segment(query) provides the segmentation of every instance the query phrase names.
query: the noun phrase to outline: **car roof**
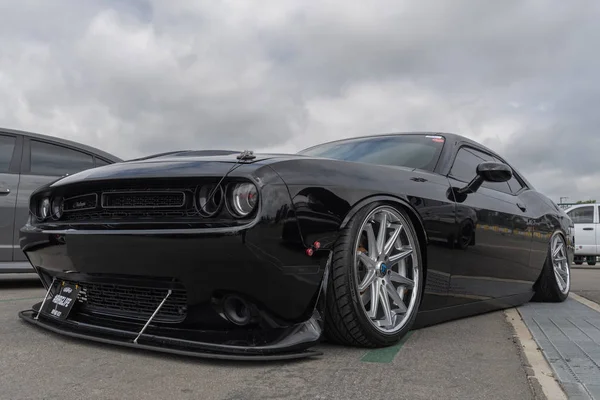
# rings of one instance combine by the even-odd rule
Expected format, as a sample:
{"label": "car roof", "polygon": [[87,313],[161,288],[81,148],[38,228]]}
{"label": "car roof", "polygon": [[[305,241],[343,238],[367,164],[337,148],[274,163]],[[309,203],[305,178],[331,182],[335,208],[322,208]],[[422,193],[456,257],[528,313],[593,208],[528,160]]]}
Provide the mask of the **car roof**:
{"label": "car roof", "polygon": [[336,143],[341,142],[355,140],[368,139],[372,138],[374,139],[382,137],[396,136],[409,135],[418,135],[427,136],[425,135],[442,136],[447,140],[454,141],[461,141],[466,142],[480,146],[482,146],[481,144],[463,136],[455,133],[444,132],[426,131],[408,131],[404,132],[395,132],[376,134],[358,136],[348,137],[343,138],[327,142],[323,142],[309,147],[304,150],[308,150],[310,148],[320,146],[326,144]]}
{"label": "car roof", "polygon": [[119,162],[124,161],[116,156],[94,147],[81,143],[57,137],[48,135],[25,131],[5,128],[0,128],[0,133],[7,133],[25,136],[26,137],[35,138],[54,142],[58,144],[62,144],[83,150],[94,154],[98,156],[109,160],[115,162]]}

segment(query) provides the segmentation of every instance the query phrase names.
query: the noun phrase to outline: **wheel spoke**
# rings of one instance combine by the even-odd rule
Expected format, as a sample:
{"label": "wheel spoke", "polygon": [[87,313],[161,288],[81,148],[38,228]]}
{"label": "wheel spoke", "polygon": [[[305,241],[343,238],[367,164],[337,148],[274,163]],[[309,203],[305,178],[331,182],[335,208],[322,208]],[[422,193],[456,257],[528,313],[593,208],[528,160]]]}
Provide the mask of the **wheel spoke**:
{"label": "wheel spoke", "polygon": [[380,297],[381,303],[385,317],[381,324],[384,326],[391,326],[392,324],[392,313],[388,295],[387,295],[386,291],[381,290],[380,293]]}
{"label": "wheel spoke", "polygon": [[364,306],[368,305],[371,301],[371,296],[372,286],[370,286],[362,293],[360,295],[363,306]]}
{"label": "wheel spoke", "polygon": [[414,287],[414,281],[409,279],[406,277],[394,271],[390,271],[389,280],[400,284],[409,288],[409,289],[413,289]]}
{"label": "wheel spoke", "polygon": [[566,287],[566,283],[564,279],[559,272],[558,272],[555,268],[554,273],[557,279],[557,281],[561,287],[561,291],[562,290]]}
{"label": "wheel spoke", "polygon": [[389,256],[389,255],[394,248],[395,245],[402,231],[403,227],[402,225],[395,225],[394,227],[396,228],[390,237],[390,238],[386,243],[384,247],[383,252],[385,256]]}
{"label": "wheel spoke", "polygon": [[563,248],[563,244],[562,242],[558,242],[556,247],[555,248],[553,252],[553,257],[557,257],[557,256],[559,253]]}
{"label": "wheel spoke", "polygon": [[372,224],[368,223],[365,227],[365,230],[367,234],[368,246],[368,256],[374,260],[377,258],[377,244]]}
{"label": "wheel spoke", "polygon": [[401,252],[396,254],[389,257],[390,265],[391,266],[392,266],[399,261],[404,259],[413,253],[413,252],[412,248],[403,248]]}
{"label": "wheel spoke", "polygon": [[563,280],[568,278],[568,273],[564,269],[559,266],[558,266],[554,268],[557,273],[563,278]]}
{"label": "wheel spoke", "polygon": [[376,270],[374,269],[369,269],[365,277],[359,286],[359,292],[361,292],[367,289],[374,281],[376,277]]}
{"label": "wheel spoke", "polygon": [[380,255],[382,254],[384,245],[387,228],[387,213],[383,212],[381,215],[381,219],[377,239],[377,254]]}
{"label": "wheel spoke", "polygon": [[377,280],[372,283],[371,290],[371,297],[370,304],[371,304],[369,312],[367,314],[370,318],[374,319],[377,315],[377,310],[379,305],[380,291],[380,285],[378,281]]}
{"label": "wheel spoke", "polygon": [[386,289],[387,292],[389,296],[396,305],[398,307],[398,311],[402,313],[406,313],[407,309],[402,299],[398,293],[396,288],[390,283],[392,282],[388,280],[387,284],[385,285]]}
{"label": "wheel spoke", "polygon": [[363,252],[358,252],[358,257],[361,262],[370,270],[375,269],[376,267],[374,260],[373,260]]}

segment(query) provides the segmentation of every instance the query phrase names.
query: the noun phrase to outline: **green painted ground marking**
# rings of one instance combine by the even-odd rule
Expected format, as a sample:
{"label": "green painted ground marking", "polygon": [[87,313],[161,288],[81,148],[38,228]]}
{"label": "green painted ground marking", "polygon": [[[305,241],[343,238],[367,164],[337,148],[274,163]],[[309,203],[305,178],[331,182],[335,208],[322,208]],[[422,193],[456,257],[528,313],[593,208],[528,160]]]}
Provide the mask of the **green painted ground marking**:
{"label": "green painted ground marking", "polygon": [[399,343],[393,346],[388,347],[369,351],[361,358],[362,362],[389,363],[393,361],[396,355],[412,334],[414,332],[409,331]]}
{"label": "green painted ground marking", "polygon": [[0,299],[0,302],[9,302],[16,301],[31,300],[40,299],[40,296],[36,296],[38,297],[25,298],[7,299]]}

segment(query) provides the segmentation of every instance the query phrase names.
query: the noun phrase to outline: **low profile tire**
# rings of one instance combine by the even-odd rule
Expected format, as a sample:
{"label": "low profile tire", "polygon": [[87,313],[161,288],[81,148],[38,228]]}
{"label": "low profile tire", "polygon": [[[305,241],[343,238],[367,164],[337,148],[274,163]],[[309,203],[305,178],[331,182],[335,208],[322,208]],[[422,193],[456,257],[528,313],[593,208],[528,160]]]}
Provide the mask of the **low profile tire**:
{"label": "low profile tire", "polygon": [[540,277],[537,284],[536,293],[532,300],[546,302],[562,302],[568,297],[571,282],[570,277],[570,266],[567,255],[566,243],[563,234],[556,232],[551,238],[549,245],[547,257]]}
{"label": "low profile tire", "polygon": [[330,279],[328,283],[325,324],[325,332],[329,341],[345,345],[365,347],[384,347],[396,343],[409,331],[415,320],[422,296],[423,278],[421,256],[418,237],[409,217],[403,209],[381,203],[375,203],[362,209],[354,215],[345,228],[341,231],[339,239],[333,249]]}

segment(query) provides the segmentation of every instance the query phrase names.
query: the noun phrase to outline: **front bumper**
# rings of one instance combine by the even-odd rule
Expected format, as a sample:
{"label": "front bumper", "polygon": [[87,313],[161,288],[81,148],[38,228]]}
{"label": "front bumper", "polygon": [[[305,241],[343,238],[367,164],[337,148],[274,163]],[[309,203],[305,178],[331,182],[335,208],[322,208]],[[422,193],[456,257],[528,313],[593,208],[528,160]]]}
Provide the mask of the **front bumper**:
{"label": "front bumper", "polygon": [[[115,344],[207,357],[265,359],[292,358],[318,354],[305,350],[319,342],[322,331],[322,320],[318,305],[325,287],[326,251],[317,251],[313,257],[307,256],[288,197],[271,196],[277,200],[264,205],[257,219],[246,226],[233,228],[152,230],[140,228],[133,230],[115,229],[109,226],[90,229],[58,229],[27,225],[21,229],[21,247],[48,290],[53,281],[77,284],[86,289],[87,295],[77,301],[66,320],[59,320],[43,313],[36,320],[37,308],[19,313],[23,320],[62,334]],[[225,318],[220,300],[232,295],[244,299],[251,307],[253,318],[252,323],[240,326]],[[177,292],[177,302],[165,304],[165,313],[154,318],[137,342],[133,342],[168,288]]]}

